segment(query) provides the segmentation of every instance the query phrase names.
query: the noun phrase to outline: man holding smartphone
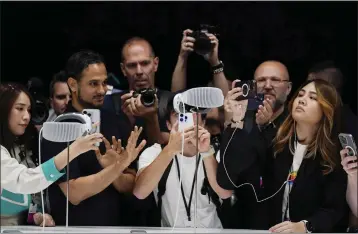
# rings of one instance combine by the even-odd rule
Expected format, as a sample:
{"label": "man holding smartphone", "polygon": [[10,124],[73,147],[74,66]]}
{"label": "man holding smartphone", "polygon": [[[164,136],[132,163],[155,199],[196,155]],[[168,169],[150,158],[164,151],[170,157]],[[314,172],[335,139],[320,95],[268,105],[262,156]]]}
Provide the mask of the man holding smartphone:
{"label": "man holding smartphone", "polygon": [[[168,103],[166,119],[168,128],[170,131],[169,143],[166,145],[155,144],[143,151],[139,158],[138,165],[138,171],[135,188],[133,193],[139,199],[144,199],[153,192],[158,206],[161,218],[161,226],[166,227],[194,227],[194,200],[197,195],[197,227],[208,228],[222,228],[221,222],[217,213],[218,197],[213,195],[207,182],[205,173],[207,164],[204,165],[204,160],[216,153],[210,145],[210,135],[203,127],[205,123],[205,115],[199,114],[190,114],[182,115],[175,112],[173,106],[173,98]],[[199,127],[199,160],[197,163],[196,130],[197,124]],[[194,184],[199,184],[198,193],[196,196]],[[182,126],[183,133],[179,129],[179,125]],[[184,144],[184,151],[182,155],[182,144]],[[189,117],[186,125],[185,117]],[[184,143],[182,140],[182,134],[184,134]],[[181,184],[181,190],[177,189]],[[185,124],[180,124],[181,121]]]}
{"label": "man holding smartphone", "polygon": [[[241,145],[246,144],[252,145],[252,150],[257,150],[261,151],[266,149],[266,145],[257,145],[259,135],[260,131],[264,131],[265,140],[267,145],[271,143],[276,134],[279,127],[287,115],[286,105],[286,101],[292,87],[289,77],[288,71],[285,65],[277,61],[266,61],[259,65],[254,74],[254,79],[257,85],[257,93],[264,93],[264,100],[257,110],[248,110],[248,100],[237,101],[236,99],[242,95],[242,87],[234,87],[238,81],[234,81],[231,88],[226,97],[224,103],[225,110],[226,128],[223,134],[220,152],[220,163],[217,170],[217,180],[221,188],[234,192],[232,197],[223,201],[223,216],[225,216],[223,224],[224,228],[257,229],[268,229],[267,218],[266,214],[263,212],[262,203],[257,203],[253,192],[251,186],[244,186],[237,188],[232,184],[239,185],[245,183],[250,183],[254,185],[256,192],[260,193],[262,182],[261,178],[262,172],[262,165],[255,164],[258,160],[251,157],[252,152],[247,152],[241,155],[237,155],[238,149]],[[223,164],[223,156],[225,156],[225,167]],[[264,163],[265,159],[263,158],[258,161]],[[242,171],[249,171],[250,173],[243,174]],[[227,173],[231,176],[229,180]]]}

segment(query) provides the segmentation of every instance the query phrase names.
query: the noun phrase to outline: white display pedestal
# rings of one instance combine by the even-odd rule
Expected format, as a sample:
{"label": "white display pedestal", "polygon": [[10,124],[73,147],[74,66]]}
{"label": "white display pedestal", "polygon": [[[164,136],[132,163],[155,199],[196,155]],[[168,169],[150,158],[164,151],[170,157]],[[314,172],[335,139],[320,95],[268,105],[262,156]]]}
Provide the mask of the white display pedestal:
{"label": "white display pedestal", "polygon": [[44,232],[42,227],[30,226],[1,226],[1,233],[54,233],[270,233],[269,231],[265,231],[237,229],[214,229],[196,228],[198,229],[190,228],[175,228],[173,232],[172,232],[172,228],[134,227],[102,227],[98,226],[90,227],[69,227],[67,230],[66,227],[61,226],[57,227],[45,227]]}

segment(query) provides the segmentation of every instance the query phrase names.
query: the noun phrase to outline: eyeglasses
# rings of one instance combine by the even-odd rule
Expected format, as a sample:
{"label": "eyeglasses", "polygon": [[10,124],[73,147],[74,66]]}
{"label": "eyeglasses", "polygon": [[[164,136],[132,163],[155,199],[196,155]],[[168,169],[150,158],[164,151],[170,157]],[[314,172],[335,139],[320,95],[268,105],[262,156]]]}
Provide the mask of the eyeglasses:
{"label": "eyeglasses", "polygon": [[270,83],[273,87],[277,87],[281,84],[285,82],[291,83],[290,82],[289,80],[284,80],[278,77],[259,77],[255,79],[258,87],[264,87],[268,79],[269,81],[270,79]]}

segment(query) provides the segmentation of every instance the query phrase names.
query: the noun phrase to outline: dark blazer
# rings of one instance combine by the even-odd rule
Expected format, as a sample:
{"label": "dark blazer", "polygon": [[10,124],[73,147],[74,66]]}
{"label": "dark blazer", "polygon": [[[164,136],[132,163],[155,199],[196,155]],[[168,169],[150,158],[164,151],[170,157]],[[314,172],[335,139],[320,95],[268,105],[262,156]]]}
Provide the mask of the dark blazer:
{"label": "dark blazer", "polygon": [[[321,156],[317,154],[316,158],[303,159],[296,178],[292,187],[289,199],[290,216],[291,222],[298,222],[304,220],[310,221],[316,233],[317,232],[344,232],[347,225],[347,221],[348,208],[346,200],[347,176],[339,163],[333,172],[323,176],[323,168],[320,164]],[[278,154],[275,159],[272,157],[268,158],[264,180],[265,191],[268,196],[275,194],[286,180],[293,161],[293,156],[290,152],[287,146],[282,153]],[[285,185],[280,192],[271,199],[268,200],[268,204],[270,216],[270,225],[272,226],[282,222],[282,205]]]}

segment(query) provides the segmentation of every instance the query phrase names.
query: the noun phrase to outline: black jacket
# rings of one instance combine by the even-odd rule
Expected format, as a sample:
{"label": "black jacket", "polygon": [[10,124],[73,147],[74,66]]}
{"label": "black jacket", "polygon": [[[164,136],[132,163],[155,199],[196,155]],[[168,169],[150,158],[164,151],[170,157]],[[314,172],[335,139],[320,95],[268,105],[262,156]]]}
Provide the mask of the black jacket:
{"label": "black jacket", "polygon": [[[260,178],[263,177],[267,145],[271,143],[276,134],[278,129],[288,114],[286,108],[281,115],[261,133],[255,122],[255,113],[247,113],[245,116],[244,129],[234,129],[229,126],[223,133],[220,148],[220,162],[218,166],[217,177],[218,184],[223,188],[229,190],[234,190],[237,201],[232,207],[229,199],[224,200],[222,210],[223,217],[222,221],[224,228],[257,229],[262,229],[266,230],[269,228],[268,217],[265,206],[267,204],[257,202],[254,191],[250,185],[245,185],[235,188],[231,181],[237,185],[241,185],[245,183],[251,183],[254,187],[259,201],[263,196],[263,189],[260,185]],[[251,127],[247,128],[248,118],[251,118]]]}
{"label": "black jacket", "polygon": [[[313,232],[344,232],[347,225],[347,220],[348,208],[346,200],[347,176],[339,163],[331,173],[324,175],[322,171],[324,168],[320,165],[321,155],[316,155],[315,159],[311,158],[306,159],[304,158],[298,171],[297,176],[293,184],[289,197],[290,221],[297,222],[304,220],[310,221],[315,231]],[[293,160],[293,156],[287,146],[284,150],[274,158],[271,154],[266,163],[266,170],[263,183],[264,183],[266,196],[270,196],[280,189],[280,188],[287,179]],[[268,200],[268,205],[270,217],[270,227],[282,222],[282,204],[285,185],[274,198]]]}

